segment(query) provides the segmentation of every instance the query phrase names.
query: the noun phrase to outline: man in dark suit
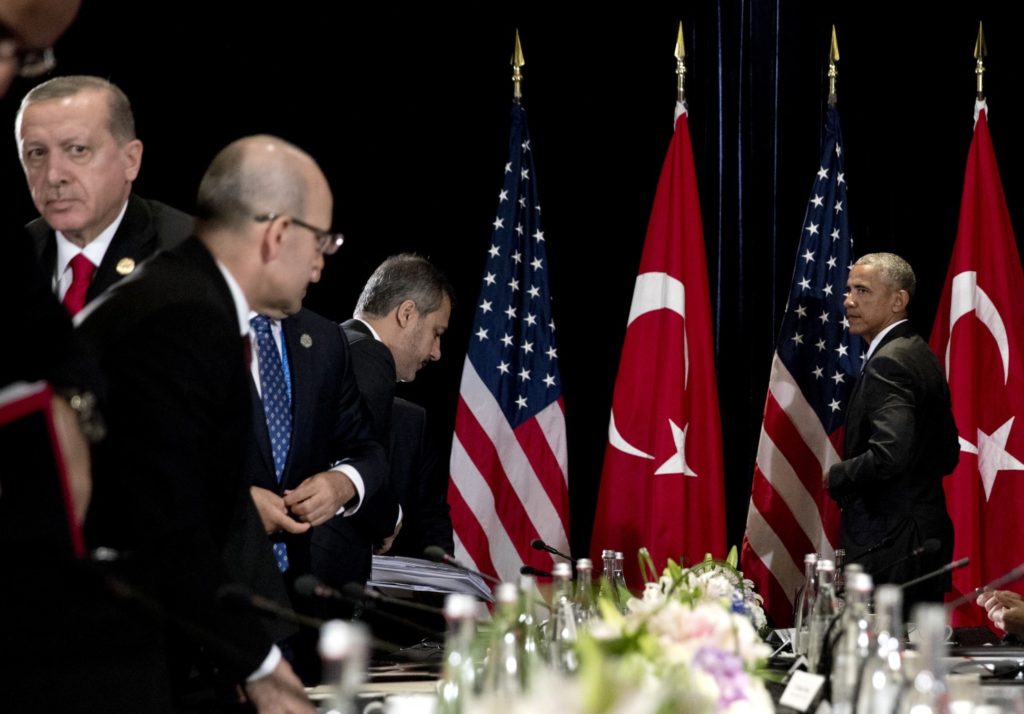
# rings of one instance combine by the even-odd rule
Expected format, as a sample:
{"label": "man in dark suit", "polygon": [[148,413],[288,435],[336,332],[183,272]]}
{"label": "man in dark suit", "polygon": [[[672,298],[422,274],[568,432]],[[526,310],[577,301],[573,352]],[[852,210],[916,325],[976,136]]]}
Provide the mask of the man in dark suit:
{"label": "man in dark suit", "polygon": [[[103,646],[124,656],[146,653],[155,662],[147,682],[161,691],[160,662],[165,660],[172,676],[185,674],[196,662],[197,651],[230,679],[242,684],[260,711],[312,711],[291,668],[253,617],[220,604],[218,593],[230,580],[222,552],[236,512],[249,500],[248,484],[242,470],[252,415],[246,359],[250,310],[281,319],[299,311],[308,282],[318,280],[324,264],[324,229],[332,220],[332,196],[325,178],[309,155],[275,137],[257,136],[236,141],[217,154],[199,185],[197,236],[158,256],[84,310],[80,332],[94,349],[109,379],[108,437],[95,451],[93,500],[85,526],[89,547],[110,546],[128,555],[121,577],[136,602],[160,612],[167,627],[110,628]],[[162,633],[167,639],[166,650],[159,648]]]}
{"label": "man in dark suit", "polygon": [[[948,563],[952,557],[953,527],[946,506],[942,477],[952,471],[959,459],[958,435],[951,410],[950,391],[941,367],[926,342],[913,333],[906,313],[917,283],[911,267],[900,257],[887,253],[863,255],[852,268],[847,284],[849,292],[844,303],[851,333],[863,336],[870,343],[862,372],[851,395],[846,415],[844,460],[832,466],[827,475],[828,490],[842,509],[842,543],[851,559],[857,559],[877,582],[904,582]],[[932,579],[905,593],[905,603],[940,599],[951,583],[948,577]],[[890,566],[928,539],[937,539],[940,545],[936,552]],[[888,539],[891,545],[861,554]]]}
{"label": "man in dark suit", "polygon": [[[348,347],[337,325],[305,309],[281,321],[270,321],[274,342],[270,347],[287,367],[290,432],[283,444],[284,454],[279,453],[270,432],[284,428],[273,424],[267,389],[266,357],[257,343],[250,390],[255,418],[245,472],[252,478],[252,493],[265,528],[275,542],[279,565],[289,581],[310,571],[337,589],[362,575],[362,554],[347,552],[348,537],[337,535],[348,532],[347,519],[382,488],[388,476],[384,450],[372,437],[371,420],[359,395]],[[311,552],[312,528],[324,531]]]}
{"label": "man in dark suit", "polygon": [[[389,257],[376,269],[364,287],[351,320],[342,324],[352,350],[357,383],[373,414],[377,439],[389,448],[391,463],[388,497],[372,501],[357,518],[378,529],[372,534],[375,542],[384,542],[379,551],[421,557],[425,546],[437,544],[450,553],[453,543],[447,496],[447,469],[443,467],[427,432],[425,410],[395,397],[395,382],[412,382],[421,368],[441,357],[440,340],[448,326],[454,293],[448,279],[425,258],[408,253]],[[397,535],[386,528],[395,522],[396,515],[402,519]],[[390,550],[396,544],[399,551]]]}
{"label": "man in dark suit", "polygon": [[134,120],[129,101],[120,88],[101,78],[86,76],[57,77],[35,87],[24,98],[15,121],[21,161],[34,203],[41,216],[27,225],[43,268],[53,277],[54,290],[72,314],[132,271],[145,259],[161,249],[178,244],[193,233],[193,218],[169,206],[133,195],[130,190],[141,166],[143,146],[135,134]]}

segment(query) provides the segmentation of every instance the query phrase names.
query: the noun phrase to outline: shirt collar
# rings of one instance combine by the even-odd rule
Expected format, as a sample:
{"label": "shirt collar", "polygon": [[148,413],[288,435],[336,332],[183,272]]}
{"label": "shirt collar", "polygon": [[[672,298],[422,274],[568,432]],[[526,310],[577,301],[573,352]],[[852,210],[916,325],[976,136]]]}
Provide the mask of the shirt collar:
{"label": "shirt collar", "polygon": [[127,200],[114,221],[101,232],[97,237],[81,248],[68,239],[61,231],[55,231],[57,252],[56,271],[55,275],[59,278],[68,268],[69,264],[74,257],[80,253],[84,255],[94,265],[98,267],[110,245],[114,236],[123,220],[127,207]]}
{"label": "shirt collar", "polygon": [[371,324],[360,318],[356,317],[354,319],[366,326],[375,340],[379,342],[384,342]]}
{"label": "shirt collar", "polygon": [[881,330],[870,343],[868,351],[865,356],[864,361],[865,362],[872,356],[883,339],[892,329],[908,320],[907,317],[903,319],[893,323]]}
{"label": "shirt collar", "polygon": [[244,336],[248,335],[250,328],[249,322],[250,308],[244,293],[242,289],[226,266],[217,259],[216,264],[227,284],[232,298],[240,331],[239,335]]}

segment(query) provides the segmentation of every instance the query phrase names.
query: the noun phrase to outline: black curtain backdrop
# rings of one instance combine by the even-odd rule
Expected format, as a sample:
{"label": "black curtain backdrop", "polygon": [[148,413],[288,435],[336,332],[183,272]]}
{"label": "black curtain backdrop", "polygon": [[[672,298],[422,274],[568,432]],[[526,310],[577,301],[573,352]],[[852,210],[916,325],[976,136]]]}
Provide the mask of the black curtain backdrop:
{"label": "black curtain backdrop", "polygon": [[[827,91],[827,55],[832,22],[840,33],[839,100],[845,140],[850,219],[857,253],[887,249],[904,255],[917,269],[920,289],[911,314],[919,332],[929,334],[956,231],[964,166],[971,136],[974,95],[973,44],[982,19],[991,53],[986,65],[990,121],[1013,223],[1021,226],[1023,110],[1017,96],[1024,59],[1018,51],[1014,4],[835,2],[693,0],[653,11],[640,3],[605,6],[477,5],[460,11],[441,5],[293,3],[154,3],[87,0],[77,22],[57,46],[60,73],[100,74],[120,85],[132,100],[145,152],[137,192],[191,210],[198,179],[215,152],[234,138],[254,132],[273,132],[302,146],[318,159],[336,193],[335,223],[348,239],[307,298],[308,306],[335,320],[347,319],[365,278],[386,255],[405,250],[427,255],[450,276],[459,295],[441,360],[404,389],[405,395],[428,406],[439,436],[449,443],[461,371],[507,150],[514,30],[519,27],[526,59],[524,87],[545,221],[568,425],[573,551],[583,554],[589,542],[615,373],[651,202],[672,129],[675,88],[673,48],[678,20],[684,21],[688,60],[688,95],[708,258],[725,451],[729,542],[742,539],[770,361],[788,289],[805,206],[818,162]],[[27,219],[35,216],[10,138],[0,158],[4,195]],[[31,85],[22,81],[3,104],[0,120],[11,128],[17,101]]]}

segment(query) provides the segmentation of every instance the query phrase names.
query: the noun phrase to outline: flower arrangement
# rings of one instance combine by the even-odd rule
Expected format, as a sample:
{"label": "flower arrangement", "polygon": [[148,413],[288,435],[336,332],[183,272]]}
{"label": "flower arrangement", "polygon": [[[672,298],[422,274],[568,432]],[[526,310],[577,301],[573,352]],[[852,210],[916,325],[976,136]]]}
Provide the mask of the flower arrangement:
{"label": "flower arrangement", "polygon": [[646,551],[641,551],[641,567],[650,574],[641,597],[627,600],[624,614],[605,598],[599,602],[600,616],[579,640],[580,680],[584,694],[584,711],[603,713],[608,712],[765,712],[773,711],[772,700],[755,670],[771,651],[758,634],[766,621],[760,598],[736,568],[737,556],[734,547],[725,561],[713,560],[710,555],[695,567],[685,568],[670,560],[662,573],[658,576]]}

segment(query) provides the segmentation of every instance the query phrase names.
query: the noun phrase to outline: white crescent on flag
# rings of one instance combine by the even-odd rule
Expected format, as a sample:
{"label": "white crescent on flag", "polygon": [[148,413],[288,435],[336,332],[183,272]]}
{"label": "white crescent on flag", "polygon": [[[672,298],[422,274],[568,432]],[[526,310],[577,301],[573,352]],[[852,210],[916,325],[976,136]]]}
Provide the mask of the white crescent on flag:
{"label": "white crescent on flag", "polygon": [[[647,313],[663,309],[671,310],[685,319],[685,287],[681,281],[663,272],[651,272],[638,275],[635,285],[630,311],[627,321],[627,333],[630,325],[638,318]],[[609,445],[629,455],[647,459],[655,457],[646,453],[628,442],[617,429],[613,407],[611,414],[609,428]],[[684,328],[684,389],[688,384],[689,363],[686,333]]]}
{"label": "white crescent on flag", "polygon": [[1008,382],[1009,366],[1009,347],[1006,327],[996,306],[986,293],[977,286],[977,271],[963,271],[952,279],[949,332],[945,358],[945,367],[947,379],[950,375],[950,352],[953,327],[959,319],[970,312],[975,312],[980,322],[985,325],[992,335],[999,349],[1004,371],[1004,385]]}

